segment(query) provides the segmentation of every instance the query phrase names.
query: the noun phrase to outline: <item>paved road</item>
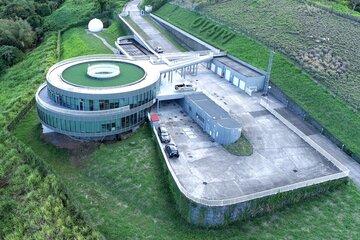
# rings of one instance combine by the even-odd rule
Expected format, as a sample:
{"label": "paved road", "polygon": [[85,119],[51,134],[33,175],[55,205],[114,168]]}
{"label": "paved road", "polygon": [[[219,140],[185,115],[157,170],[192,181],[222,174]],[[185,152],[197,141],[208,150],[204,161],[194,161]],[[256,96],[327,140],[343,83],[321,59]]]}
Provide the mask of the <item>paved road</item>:
{"label": "paved road", "polygon": [[179,52],[179,50],[161,34],[159,30],[151,24],[144,18],[140,15],[140,12],[137,6],[139,4],[140,0],[135,0],[130,2],[125,6],[124,11],[125,12],[129,12],[131,19],[148,35],[150,39],[150,40],[146,42],[155,49],[157,46],[161,46],[164,50],[164,52]]}
{"label": "paved road", "polygon": [[[198,78],[202,75],[203,81],[199,81],[199,85],[203,85],[203,87],[209,94],[218,99],[216,102],[226,109],[232,112],[244,121],[251,120],[251,116],[250,111],[254,111],[254,109],[246,109],[250,107],[259,110],[257,111],[266,110],[259,104],[261,96],[257,95],[250,97],[240,92],[240,89],[237,88],[226,82],[205,68],[203,68],[199,75],[193,78]],[[347,155],[328,139],[319,133],[314,133],[309,136],[350,170],[350,177],[359,188],[360,186],[360,164],[358,163]],[[152,42],[158,41],[166,51],[177,51],[175,46],[169,41],[154,27],[143,18],[141,17],[137,7],[139,0],[135,0],[126,5],[126,11],[133,11],[138,13],[133,15],[133,19],[149,36]],[[281,105],[276,99],[272,98],[272,101],[277,102]],[[249,126],[257,127],[250,123],[249,123]],[[303,122],[299,118],[297,121]],[[246,102],[242,100],[247,99]]]}

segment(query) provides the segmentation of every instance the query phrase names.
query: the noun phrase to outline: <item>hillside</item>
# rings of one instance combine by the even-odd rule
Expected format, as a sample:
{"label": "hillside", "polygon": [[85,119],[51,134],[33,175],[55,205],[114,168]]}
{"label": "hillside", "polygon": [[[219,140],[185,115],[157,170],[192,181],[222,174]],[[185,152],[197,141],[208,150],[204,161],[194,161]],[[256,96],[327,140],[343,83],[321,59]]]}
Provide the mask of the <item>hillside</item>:
{"label": "hillside", "polygon": [[294,59],[318,81],[335,94],[346,101],[350,105],[358,109],[360,108],[360,74],[360,42],[358,38],[360,34],[360,23],[328,12],[296,0],[257,1],[249,0],[232,0],[216,4],[212,4],[200,9],[200,12],[232,28],[237,31],[244,32],[266,44],[283,52],[290,57]]}

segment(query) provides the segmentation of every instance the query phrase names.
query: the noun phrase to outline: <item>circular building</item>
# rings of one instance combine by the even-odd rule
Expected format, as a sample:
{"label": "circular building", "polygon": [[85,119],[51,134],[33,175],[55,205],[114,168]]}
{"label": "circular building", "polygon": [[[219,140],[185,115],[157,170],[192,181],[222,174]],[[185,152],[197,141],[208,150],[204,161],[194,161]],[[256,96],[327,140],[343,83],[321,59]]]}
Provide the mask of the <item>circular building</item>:
{"label": "circular building", "polygon": [[50,68],[46,77],[46,83],[40,86],[36,94],[37,111],[42,124],[56,132],[83,139],[102,139],[109,136],[115,137],[122,133],[132,131],[145,121],[147,111],[155,102],[160,83],[159,79],[160,73],[151,69],[151,65],[145,61],[130,61],[112,55],[100,56],[95,55],[69,59],[58,63]]}

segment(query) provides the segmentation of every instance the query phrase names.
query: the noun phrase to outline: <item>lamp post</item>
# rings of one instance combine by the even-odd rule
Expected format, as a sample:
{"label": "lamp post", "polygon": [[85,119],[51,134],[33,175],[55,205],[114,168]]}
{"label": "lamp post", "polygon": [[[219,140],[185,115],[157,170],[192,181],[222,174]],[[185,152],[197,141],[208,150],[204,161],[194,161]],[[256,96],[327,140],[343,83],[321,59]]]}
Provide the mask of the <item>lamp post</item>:
{"label": "lamp post", "polygon": [[268,65],[266,75],[264,88],[263,95],[265,96],[267,95],[270,88],[270,78],[272,66],[273,62],[274,52],[273,50],[270,50],[270,53]]}

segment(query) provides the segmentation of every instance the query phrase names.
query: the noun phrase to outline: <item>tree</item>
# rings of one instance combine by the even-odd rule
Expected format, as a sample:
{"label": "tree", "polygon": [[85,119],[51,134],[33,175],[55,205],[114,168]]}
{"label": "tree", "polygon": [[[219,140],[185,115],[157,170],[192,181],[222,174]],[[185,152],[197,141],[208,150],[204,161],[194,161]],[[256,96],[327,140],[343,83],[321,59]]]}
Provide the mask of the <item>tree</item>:
{"label": "tree", "polygon": [[352,6],[352,10],[356,11],[354,10],[360,10],[358,9],[360,6],[360,0],[350,0],[350,5]]}
{"label": "tree", "polygon": [[12,1],[6,5],[3,11],[3,17],[13,19],[19,18],[23,19],[27,19],[29,17],[34,14],[35,10],[34,7],[33,2],[29,2],[22,0],[14,0],[16,1]]}
{"label": "tree", "polygon": [[14,46],[20,49],[24,50],[33,47],[36,39],[36,37],[35,33],[30,25],[27,21],[19,19],[19,20],[0,19],[0,45],[7,45]]}
{"label": "tree", "polygon": [[5,46],[0,46],[0,59],[4,61],[7,66],[11,66],[15,64],[21,60],[23,56],[23,52],[21,51],[17,48],[13,46],[3,45]]}

